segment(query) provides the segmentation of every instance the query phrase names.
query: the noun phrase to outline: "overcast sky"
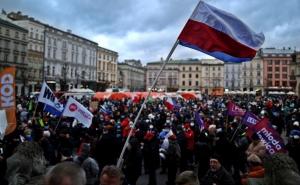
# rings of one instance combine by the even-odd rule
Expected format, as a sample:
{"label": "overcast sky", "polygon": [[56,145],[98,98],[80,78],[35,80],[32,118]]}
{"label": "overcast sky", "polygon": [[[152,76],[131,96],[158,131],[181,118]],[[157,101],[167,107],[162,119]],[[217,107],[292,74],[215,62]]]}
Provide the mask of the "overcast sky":
{"label": "overcast sky", "polygon": [[[144,64],[148,62],[160,60],[161,57],[166,58],[178,35],[197,4],[199,0],[0,0],[0,7],[8,12],[13,11],[20,11],[24,14],[31,16],[38,20],[63,30],[71,29],[74,34],[85,37],[96,42],[102,47],[113,50],[119,53],[119,63],[127,59],[140,59]],[[232,13],[248,24],[251,28],[257,32],[263,32],[266,39],[262,47],[275,47],[279,48],[286,47],[296,48],[300,51],[300,0],[294,0],[206,0],[209,4]],[[175,59],[202,58],[209,58],[208,56],[188,48],[178,46],[171,58]]]}

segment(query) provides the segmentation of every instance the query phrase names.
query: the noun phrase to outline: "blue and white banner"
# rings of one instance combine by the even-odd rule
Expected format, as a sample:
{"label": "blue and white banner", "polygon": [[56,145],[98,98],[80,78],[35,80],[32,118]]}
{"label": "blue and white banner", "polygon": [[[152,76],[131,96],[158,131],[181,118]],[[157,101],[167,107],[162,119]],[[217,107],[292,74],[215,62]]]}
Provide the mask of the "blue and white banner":
{"label": "blue and white banner", "polygon": [[50,113],[56,116],[60,116],[62,113],[64,109],[63,105],[61,104],[55,96],[55,95],[45,82],[44,82],[38,98],[38,102],[40,102],[45,104],[45,108],[44,109],[45,111]]}

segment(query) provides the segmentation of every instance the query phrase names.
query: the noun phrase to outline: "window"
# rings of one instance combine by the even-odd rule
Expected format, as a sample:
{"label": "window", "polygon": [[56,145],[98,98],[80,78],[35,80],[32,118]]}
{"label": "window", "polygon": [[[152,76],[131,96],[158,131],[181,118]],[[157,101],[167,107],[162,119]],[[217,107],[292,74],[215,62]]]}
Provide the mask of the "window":
{"label": "window", "polygon": [[275,86],[280,86],[280,82],[279,81],[275,81]]}
{"label": "window", "polygon": [[199,77],[197,73],[196,76],[197,79]]}
{"label": "window", "polygon": [[183,71],[185,71],[185,67],[183,67]]}
{"label": "window", "polygon": [[15,34],[15,38],[17,38],[18,40],[19,36],[19,32],[16,31]]}
{"label": "window", "polygon": [[14,55],[14,61],[12,61],[17,63],[18,59],[18,56],[16,55]]}
{"label": "window", "polygon": [[257,85],[260,85],[260,79],[257,79]]}
{"label": "window", "polygon": [[66,41],[63,41],[63,43],[62,47],[65,48],[66,48]]}
{"label": "window", "polygon": [[52,69],[52,76],[55,76],[55,66],[53,66]]}
{"label": "window", "polygon": [[272,60],[270,60],[266,63],[268,63],[268,65],[272,65]]}
{"label": "window", "polygon": [[189,74],[189,78],[192,78],[192,74]]}
{"label": "window", "polygon": [[71,68],[71,79],[73,76],[73,68]]}
{"label": "window", "polygon": [[182,78],[185,78],[185,74],[182,74]]}
{"label": "window", "polygon": [[33,32],[30,32],[30,38],[33,38]]}
{"label": "window", "polygon": [[268,67],[268,71],[272,71],[274,69],[272,67]]}
{"label": "window", "polygon": [[24,63],[25,63],[25,56],[22,56],[21,58],[21,62]]}
{"label": "window", "polygon": [[272,73],[270,73],[266,76],[269,78],[272,78]]}
{"label": "window", "polygon": [[196,67],[196,71],[200,70],[198,69],[200,68]]}
{"label": "window", "polygon": [[287,72],[287,67],[282,67],[282,72]]}
{"label": "window", "polygon": [[282,74],[282,78],[285,79],[287,79],[287,74]]}
{"label": "window", "polygon": [[213,67],[212,70],[215,71],[215,67]]}
{"label": "window", "polygon": [[275,78],[277,79],[280,78],[280,74],[275,74]]}
{"label": "window", "polygon": [[283,65],[287,65],[287,60],[283,60],[282,63]]}
{"label": "window", "polygon": [[282,86],[286,87],[287,85],[287,81],[282,81]]}
{"label": "window", "polygon": [[53,48],[53,59],[56,59],[56,48]]}
{"label": "window", "polygon": [[35,39],[38,39],[38,33],[35,34]]}
{"label": "window", "polygon": [[280,61],[278,60],[276,60],[275,63],[275,65],[280,65]]}
{"label": "window", "polygon": [[189,67],[189,71],[192,71],[192,67]]}
{"label": "window", "polygon": [[5,62],[8,61],[9,53],[4,53],[4,60]]}
{"label": "window", "polygon": [[261,64],[257,63],[257,68],[260,69],[260,65]]}
{"label": "window", "polygon": [[189,81],[189,86],[192,86],[192,81]]}
{"label": "window", "polygon": [[9,33],[9,29],[6,29],[6,36],[9,36],[10,32]]}
{"label": "window", "polygon": [[185,81],[182,81],[182,85],[185,86]]}
{"label": "window", "polygon": [[199,81],[196,81],[195,84],[197,86],[199,86]]}
{"label": "window", "polygon": [[40,40],[43,40],[43,34],[40,35]]}
{"label": "window", "polygon": [[267,86],[272,86],[272,81],[268,81],[267,84]]}
{"label": "window", "polygon": [[279,72],[280,71],[280,67],[275,67],[275,72]]}
{"label": "window", "polygon": [[218,68],[218,71],[222,70],[221,69],[220,65]]}
{"label": "window", "polygon": [[51,48],[49,45],[47,53],[48,58],[50,58]]}
{"label": "window", "polygon": [[47,75],[50,75],[50,66],[47,66]]}
{"label": "window", "polygon": [[257,76],[261,76],[261,72],[259,71],[257,71]]}

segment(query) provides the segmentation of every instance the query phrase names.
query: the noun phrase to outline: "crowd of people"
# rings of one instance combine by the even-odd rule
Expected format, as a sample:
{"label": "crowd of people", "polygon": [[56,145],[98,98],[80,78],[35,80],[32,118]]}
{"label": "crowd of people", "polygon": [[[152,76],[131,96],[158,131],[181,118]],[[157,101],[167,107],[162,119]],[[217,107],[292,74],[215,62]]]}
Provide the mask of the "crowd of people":
{"label": "crowd of people", "polygon": [[[82,124],[72,118],[56,117],[44,111],[44,105],[37,102],[33,97],[18,97],[17,106],[17,129],[0,141],[1,154],[0,161],[0,184],[18,185],[29,184],[37,184],[56,185],[63,184],[94,185],[99,184],[103,185],[126,184],[135,185],[142,174],[148,174],[148,185],[158,185],[157,172],[167,175],[167,185],[199,184],[204,185],[230,185],[263,184],[267,185],[300,184],[300,176],[298,170],[300,166],[300,100],[297,96],[257,97],[253,95],[223,96],[216,97],[203,95],[201,99],[194,99],[188,100],[176,98],[177,106],[171,110],[166,107],[163,99],[148,100],[134,128],[134,121],[143,101],[135,102],[130,99],[124,99],[120,101],[105,99],[98,102],[98,108],[91,107],[91,101],[84,97],[79,101],[94,114],[92,125],[88,128],[84,128]],[[247,134],[247,127],[241,123],[242,117],[228,116],[226,106],[229,101],[234,102],[242,108],[260,117],[267,117],[277,131],[285,141],[285,152],[270,155],[256,133],[251,135]],[[115,166],[131,128],[133,131],[120,168]],[[204,121],[202,126],[194,119],[198,112]],[[61,99],[61,103],[66,103],[65,99]]]}

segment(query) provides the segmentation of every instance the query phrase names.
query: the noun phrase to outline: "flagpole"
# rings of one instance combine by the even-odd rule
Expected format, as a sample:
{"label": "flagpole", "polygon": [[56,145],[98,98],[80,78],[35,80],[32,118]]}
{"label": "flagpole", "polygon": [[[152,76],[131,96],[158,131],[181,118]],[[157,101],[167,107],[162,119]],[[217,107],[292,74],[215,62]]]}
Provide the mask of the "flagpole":
{"label": "flagpole", "polygon": [[60,122],[62,118],[62,117],[61,115],[56,126],[54,130],[55,133],[57,129]]}
{"label": "flagpole", "polygon": [[240,120],[239,124],[231,138],[230,141],[231,143],[233,141],[235,136],[240,129],[241,129],[242,125],[241,120]]}
{"label": "flagpole", "polygon": [[179,40],[177,39],[169,53],[160,70],[158,73],[158,74],[153,82],[151,87],[139,110],[139,111],[134,121],[132,128],[131,128],[129,133],[122,150],[119,158],[117,162],[117,167],[121,168],[122,167],[123,157],[126,149],[128,145],[129,141],[131,137],[136,124],[147,101],[149,97],[152,90],[156,84],[161,73],[170,59],[174,51],[178,45],[179,44]]}

